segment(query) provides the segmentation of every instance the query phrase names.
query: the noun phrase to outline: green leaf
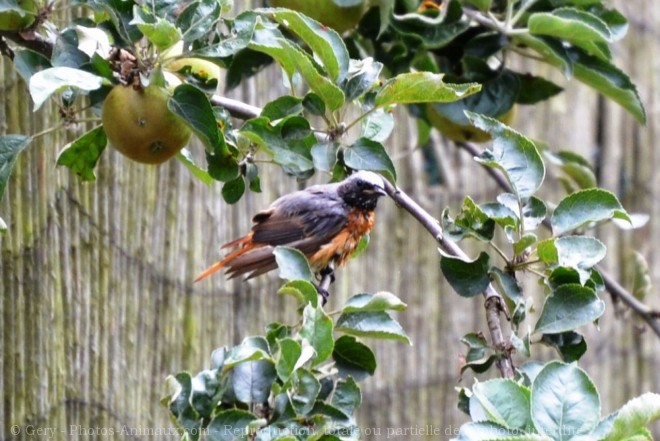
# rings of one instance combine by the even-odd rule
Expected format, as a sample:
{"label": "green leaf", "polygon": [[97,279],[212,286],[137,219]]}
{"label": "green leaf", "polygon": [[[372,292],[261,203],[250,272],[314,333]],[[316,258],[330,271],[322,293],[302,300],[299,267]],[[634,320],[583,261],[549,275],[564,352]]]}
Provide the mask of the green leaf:
{"label": "green leaf", "polygon": [[565,151],[553,152],[545,149],[544,154],[551,162],[555,164],[571,179],[576,183],[579,189],[583,189],[592,188],[597,186],[597,180],[591,164],[584,158],[578,154],[570,151]]}
{"label": "green leaf", "polygon": [[560,286],[550,295],[546,298],[541,315],[534,330],[535,333],[554,334],[571,331],[580,326],[591,323],[596,320],[603,314],[605,307],[604,301],[600,300],[594,290],[577,284],[566,284]]}
{"label": "green leaf", "polygon": [[660,419],[660,394],[648,392],[629,401],[620,409],[614,418],[611,429],[607,435],[602,441],[609,441],[630,440],[634,439],[635,435],[647,427],[654,421]]}
{"label": "green leaf", "polygon": [[394,118],[391,112],[384,109],[378,109],[370,114],[362,120],[361,136],[364,138],[381,143],[385,142],[392,132],[394,128]]}
{"label": "green leaf", "polygon": [[531,354],[530,349],[530,333],[526,334],[523,338],[518,337],[515,333],[512,333],[509,340],[512,346],[517,352],[523,356],[528,358]]}
{"label": "green leaf", "polygon": [[474,201],[470,196],[465,196],[460,212],[454,221],[450,218],[448,211],[444,212],[442,217],[443,227],[446,235],[455,241],[460,240],[467,236],[472,237],[484,242],[488,242],[493,239],[495,228],[495,221],[488,216]]}
{"label": "green leaf", "polygon": [[[497,202],[493,202],[478,205],[486,216],[494,220],[500,227],[507,229],[517,229],[519,224],[519,220],[517,212],[517,207],[510,207],[506,200]],[[511,195],[514,200],[516,195]],[[502,199],[501,196],[497,199]],[[513,208],[516,208],[515,212]]]}
{"label": "green leaf", "polygon": [[239,365],[250,361],[261,360],[269,357],[267,341],[261,338],[247,338],[239,345],[235,346],[228,351],[225,356],[223,366],[223,370],[228,371]]}
{"label": "green leaf", "polygon": [[563,88],[548,80],[542,77],[534,76],[530,74],[523,75],[519,75],[520,85],[520,91],[515,101],[520,104],[529,105],[535,104],[548,99],[558,94],[563,91]]}
{"label": "green leaf", "polygon": [[539,225],[544,221],[547,215],[547,208],[544,202],[535,196],[531,196],[525,203],[522,210],[524,226],[524,231],[531,231],[536,230]]}
{"label": "green leaf", "polygon": [[326,107],[324,101],[316,94],[312,92],[308,92],[304,97],[302,102],[303,106],[307,111],[313,115],[320,116],[324,115],[326,111]]}
{"label": "green leaf", "polygon": [[387,81],[376,95],[375,102],[375,107],[382,107],[394,104],[424,103],[427,102],[448,102],[455,101],[480,91],[482,87],[476,83],[451,84],[442,82],[443,75],[426,72],[402,73]]}
{"label": "green leaf", "polygon": [[190,3],[178,16],[176,22],[176,26],[183,31],[183,40],[187,42],[191,42],[209,34],[216,23],[219,19],[222,11],[220,3],[216,0],[199,0]]}
{"label": "green leaf", "polygon": [[[227,85],[227,91],[233,87],[232,83],[234,80],[230,78],[234,70],[244,70],[243,74],[248,76],[258,71],[260,63],[264,62],[263,55],[248,51],[243,51],[247,46],[252,38],[256,23],[257,15],[251,11],[247,11],[238,15],[233,22],[231,33],[216,44],[206,45],[198,49],[191,52],[191,55],[214,58],[225,58],[232,57],[232,61],[228,72]],[[248,66],[243,65],[246,62],[251,64]]]}
{"label": "green leaf", "polygon": [[218,400],[221,396],[223,392],[223,387],[218,377],[218,372],[214,370],[205,370],[200,372],[193,378],[192,383],[193,388],[190,400],[192,406],[199,415],[204,418],[209,418],[213,412],[216,406]]}
{"label": "green leaf", "polygon": [[338,83],[344,79],[348,71],[349,63],[349,55],[346,47],[340,35],[332,29],[319,23],[300,13],[291,10],[279,9],[268,9],[256,10],[265,14],[270,18],[278,22],[288,30],[299,36],[307,45],[321,62],[332,80]]}
{"label": "green leaf", "polygon": [[291,280],[284,285],[278,290],[278,294],[284,294],[293,296],[303,306],[308,304],[308,303],[315,307],[317,306],[318,294],[316,287],[310,282],[306,280]]}
{"label": "green leaf", "polygon": [[564,46],[560,40],[549,37],[537,36],[529,34],[521,34],[513,37],[512,40],[520,46],[528,47],[537,52],[545,61],[559,69],[565,76],[570,78],[573,74],[573,62]]}
{"label": "green leaf", "polygon": [[214,180],[209,173],[201,168],[195,163],[189,150],[185,148],[177,153],[177,158],[195,177],[208,186],[212,184]]}
{"label": "green leaf", "polygon": [[486,289],[490,282],[489,273],[489,255],[483,251],[475,261],[466,261],[456,257],[448,256],[442,256],[440,265],[443,274],[447,281],[460,296],[467,297],[472,297],[480,294]]}
{"label": "green leaf", "polygon": [[144,7],[134,5],[133,10],[134,19],[129,23],[136,25],[147,39],[157,48],[162,51],[171,47],[181,39],[182,35],[179,29],[166,19],[158,17],[151,13]]}
{"label": "green leaf", "polygon": [[[468,126],[470,122],[465,111],[468,111],[490,117],[508,121],[513,119],[515,110],[513,107],[521,87],[519,75],[507,69],[500,72],[493,72],[484,60],[471,58],[471,69],[475,71],[472,75],[483,82],[480,92],[460,100],[446,103],[434,103],[427,108],[427,118],[435,125],[439,127],[447,123],[445,119],[460,126]],[[470,139],[474,136],[486,139],[487,135],[481,131],[475,133],[467,133],[468,127],[464,131],[466,137]]]}
{"label": "green leaf", "polygon": [[333,330],[333,320],[325,313],[321,307],[314,307],[308,304],[303,311],[303,323],[300,332],[300,336],[307,339],[316,352],[312,364],[315,366],[324,361],[331,355],[334,348],[334,341],[332,336]]}
{"label": "green leaf", "polygon": [[462,3],[469,4],[484,12],[490,10],[490,9],[492,5],[492,0],[462,0]]}
{"label": "green leaf", "polygon": [[339,143],[334,142],[332,143],[320,143],[313,146],[311,150],[311,154],[313,159],[314,167],[318,170],[330,173],[337,163],[337,155],[339,148]]}
{"label": "green leaf", "polygon": [[492,150],[487,150],[478,158],[479,162],[502,171],[519,199],[525,201],[535,193],[542,183],[545,175],[545,168],[541,157],[535,145],[532,141],[495,119],[470,112],[465,112],[473,125],[482,130],[487,132],[494,138]]}
{"label": "green leaf", "polygon": [[[299,117],[291,117],[274,127],[269,122],[268,118],[257,118],[247,121],[241,129],[240,134],[254,142],[272,154],[274,161],[280,165],[286,173],[302,178],[309,177],[313,171],[313,165],[311,153],[311,148],[316,142],[310,130],[308,121]],[[302,138],[294,136],[289,139],[284,139],[283,134],[286,128],[292,135],[308,133],[308,136]]]}
{"label": "green leaf", "polygon": [[587,347],[587,343],[582,335],[573,331],[569,331],[558,334],[547,334],[543,335],[541,342],[556,349],[564,362],[570,363],[578,360],[586,353]]}
{"label": "green leaf", "polygon": [[388,292],[379,292],[375,294],[370,294],[366,293],[358,294],[350,298],[342,309],[343,313],[362,311],[384,311],[388,310],[403,311],[407,308],[406,304],[393,294]]}
{"label": "green leaf", "polygon": [[298,342],[290,338],[286,338],[279,341],[280,355],[276,364],[276,369],[278,376],[283,382],[287,381],[293,372],[298,361],[302,353],[302,347]]}
{"label": "green leaf", "polygon": [[276,380],[277,376],[274,364],[271,360],[263,359],[259,360],[243,362],[234,366],[227,374],[228,390],[226,393],[231,392],[232,398],[241,403],[263,403],[268,399],[273,382]]}
{"label": "green leaf", "polygon": [[563,267],[574,268],[580,274],[580,281],[583,285],[590,278],[591,274],[590,269],[603,259],[606,254],[606,248],[604,244],[596,238],[584,236],[567,236],[554,239],[548,239],[539,243],[538,248],[538,254],[540,259],[545,262],[551,264],[556,264]]}
{"label": "green leaf", "polygon": [[109,81],[104,78],[75,68],[60,66],[45,69],[37,72],[30,78],[29,85],[29,90],[34,102],[34,111],[38,110],[47,99],[53,94],[57,92],[61,92],[69,88],[75,88],[87,92],[98,89],[104,85],[109,85]]}
{"label": "green leaf", "polygon": [[[403,15],[392,14],[391,28],[407,40],[402,46],[401,51],[407,51],[411,49],[406,44],[429,49],[439,49],[445,47],[466,31],[470,26],[470,20],[462,20],[462,8],[457,1],[447,3],[446,14],[434,12],[426,13],[411,12]],[[457,19],[452,12],[458,10]],[[415,3],[413,8],[417,8],[417,3]]]}
{"label": "green leaf", "polygon": [[365,138],[360,138],[352,145],[344,149],[344,161],[345,165],[355,170],[368,170],[383,173],[387,179],[394,183],[396,179],[396,171],[393,163],[382,144]]}
{"label": "green leaf", "polygon": [[535,234],[531,233],[525,233],[520,240],[513,243],[513,249],[515,254],[518,255],[522,254],[524,252],[537,242],[538,238]]}
{"label": "green leaf", "polygon": [[301,113],[303,109],[302,100],[301,98],[292,96],[284,95],[266,104],[263,109],[260,115],[261,117],[265,117],[271,120],[271,121],[281,119],[290,115],[297,115]]}
{"label": "green leaf", "polygon": [[239,201],[243,195],[246,187],[245,182],[242,176],[239,177],[230,181],[224,183],[221,192],[223,199],[229,204],[233,204]]}
{"label": "green leaf", "polygon": [[533,426],[530,413],[530,400],[531,390],[518,384],[512,380],[504,379],[495,379],[484,382],[475,384],[472,392],[483,408],[487,415],[489,420],[510,429],[519,429],[525,431],[529,431]]}
{"label": "green leaf", "polygon": [[249,426],[251,422],[257,420],[257,416],[248,411],[237,409],[232,409],[219,412],[213,419],[205,430],[207,434],[206,440],[211,441],[233,441],[237,439],[241,439],[250,433]]}
{"label": "green leaf", "polygon": [[559,362],[550,362],[537,375],[532,385],[531,404],[531,413],[534,424],[539,433],[550,436],[555,440],[569,440],[578,436],[588,434],[598,425],[600,410],[600,401],[598,393],[592,381],[584,371],[573,364],[566,364]]}
{"label": "green leaf", "polygon": [[294,72],[298,71],[310,87],[323,101],[328,108],[332,111],[336,110],[344,104],[345,99],[343,91],[321,73],[309,55],[293,43],[287,40],[277,31],[273,29],[256,29],[248,48],[271,55],[283,68],[289,77],[293,77]]}
{"label": "green leaf", "polygon": [[302,280],[310,282],[312,281],[312,272],[306,257],[302,252],[296,249],[282,246],[277,246],[273,252],[280,272],[279,274],[280,278],[287,280]]}
{"label": "green leaf", "polygon": [[83,181],[93,181],[97,178],[94,173],[94,169],[107,144],[107,138],[101,125],[83,135],[74,141],[66,145],[59,154],[57,158],[56,164],[65,166],[75,173],[80,176]]}
{"label": "green leaf", "polygon": [[515,328],[525,319],[527,312],[526,301],[522,293],[522,291],[515,277],[503,271],[500,268],[494,267],[490,271],[490,275],[493,282],[495,282],[504,296],[504,299],[511,313],[511,321]]}
{"label": "green leaf", "polygon": [[52,67],[49,59],[42,54],[28,49],[24,49],[22,50],[17,50],[14,54],[14,58],[13,62],[14,68],[19,74],[26,84],[29,84],[30,79],[35,73]]}
{"label": "green leaf", "polygon": [[576,78],[583,83],[588,85],[620,105],[629,112],[642,124],[646,124],[646,113],[638,93],[636,87],[625,73],[609,62],[587,54],[577,50],[572,50],[571,54],[574,59],[574,73]]}
{"label": "green leaf", "polygon": [[338,368],[342,371],[349,370],[358,374],[351,376],[358,377],[360,372],[365,372],[372,376],[375,372],[377,364],[375,356],[372,350],[367,346],[362,343],[357,341],[355,337],[348,335],[344,335],[336,340],[332,356],[336,363]]}
{"label": "green leaf", "polygon": [[2,200],[10,175],[20,153],[28,146],[31,141],[30,137],[22,135],[5,135],[0,137],[0,201]]}
{"label": "green leaf", "polygon": [[293,387],[292,391],[291,402],[294,409],[298,415],[306,415],[311,411],[321,390],[321,385],[318,379],[308,369],[298,369],[294,374],[292,378],[292,383]]}
{"label": "green leaf", "polygon": [[463,336],[460,341],[469,349],[466,355],[466,361],[470,362],[482,359],[484,358],[489,348],[488,343],[485,338],[481,333],[478,334],[474,333],[470,333]]}
{"label": "green leaf", "polygon": [[336,324],[336,330],[346,334],[361,337],[369,337],[381,339],[392,339],[402,341],[411,344],[409,337],[407,336],[399,323],[390,316],[387,312],[381,311],[359,311],[361,312],[342,313]]}
{"label": "green leaf", "polygon": [[[215,180],[226,182],[236,179],[239,175],[239,167],[238,163],[234,157],[230,155],[226,156],[222,153],[213,154],[213,153],[206,152],[206,159],[208,167],[208,175]],[[224,140],[221,136],[221,144],[224,144]]]}
{"label": "green leaf", "polygon": [[332,397],[331,404],[341,410],[345,414],[351,417],[360,406],[362,401],[360,389],[353,378],[349,377],[344,380],[337,381],[334,392]]}
{"label": "green leaf", "polygon": [[581,227],[591,223],[616,218],[630,221],[628,214],[623,208],[615,195],[607,190],[597,188],[578,191],[566,197],[557,205],[551,218],[551,224],[554,235],[560,235],[564,233]]}
{"label": "green leaf", "polygon": [[501,289],[502,292],[505,296],[516,304],[524,304],[525,300],[522,294],[521,288],[515,278],[509,274],[496,267],[493,267],[490,273],[493,279]]}
{"label": "green leaf", "polygon": [[607,59],[611,58],[608,50],[604,52],[599,43],[605,45],[613,41],[612,35],[606,23],[598,17],[588,12],[572,8],[565,7],[556,9],[551,12],[540,12],[531,14],[528,21],[528,28],[531,33],[555,37],[573,44],[600,58]]}
{"label": "green leaf", "polygon": [[207,152],[216,154],[224,157],[231,156],[229,151],[219,130],[213,109],[205,93],[196,87],[188,84],[182,84],[175,88],[173,95],[168,101],[167,105],[169,110],[184,120],[207,148]]}
{"label": "green leaf", "polygon": [[342,86],[345,93],[347,102],[351,102],[361,97],[373,87],[377,82],[383,67],[382,63],[375,61],[371,57],[360,60],[350,60],[349,71],[346,79]]}
{"label": "green leaf", "polygon": [[191,441],[196,441],[199,437],[200,429],[201,425],[199,416],[190,403],[192,391],[192,379],[189,373],[183,372],[173,376],[169,376],[166,381],[168,386],[172,392],[169,400],[165,403],[171,412],[178,427],[188,435]]}

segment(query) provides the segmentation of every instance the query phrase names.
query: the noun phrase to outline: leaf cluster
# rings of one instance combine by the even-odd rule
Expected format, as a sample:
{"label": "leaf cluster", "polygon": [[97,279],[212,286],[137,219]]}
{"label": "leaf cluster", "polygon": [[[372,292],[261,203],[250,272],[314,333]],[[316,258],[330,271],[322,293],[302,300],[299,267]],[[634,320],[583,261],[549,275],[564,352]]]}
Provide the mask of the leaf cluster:
{"label": "leaf cluster", "polygon": [[[194,375],[184,372],[168,377],[167,384],[170,391],[163,401],[182,434],[191,440],[199,439],[199,434],[206,434],[208,440],[242,439],[269,440],[313,440],[360,439],[360,431],[355,420],[355,413],[363,400],[357,382],[373,374],[377,366],[375,354],[363,339],[368,338],[411,342],[391,312],[405,311],[406,305],[391,293],[359,294],[351,297],[341,309],[334,313],[326,313],[318,302],[317,288],[305,277],[306,261],[287,249],[278,249],[278,262],[282,275],[291,279],[280,288],[279,293],[295,298],[301,322],[295,325],[273,323],[267,326],[265,335],[249,337],[237,346],[217,348],[211,355],[211,367]],[[302,274],[303,279],[292,278]]]}

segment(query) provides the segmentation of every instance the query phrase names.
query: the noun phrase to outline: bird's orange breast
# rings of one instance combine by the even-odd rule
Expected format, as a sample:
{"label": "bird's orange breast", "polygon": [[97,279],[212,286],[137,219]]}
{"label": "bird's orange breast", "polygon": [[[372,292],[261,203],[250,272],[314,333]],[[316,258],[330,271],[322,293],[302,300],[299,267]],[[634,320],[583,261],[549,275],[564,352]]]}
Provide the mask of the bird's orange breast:
{"label": "bird's orange breast", "polygon": [[316,252],[309,257],[310,264],[314,267],[320,269],[327,267],[332,261],[339,266],[344,264],[357,247],[361,238],[372,230],[375,220],[375,213],[353,210],[348,216],[346,226],[328,243],[324,245]]}

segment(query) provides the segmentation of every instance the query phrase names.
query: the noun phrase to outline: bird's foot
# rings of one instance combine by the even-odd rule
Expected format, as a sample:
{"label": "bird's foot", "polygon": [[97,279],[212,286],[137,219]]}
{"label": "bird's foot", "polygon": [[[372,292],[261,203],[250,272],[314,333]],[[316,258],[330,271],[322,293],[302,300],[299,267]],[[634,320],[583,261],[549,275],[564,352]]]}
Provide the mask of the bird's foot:
{"label": "bird's foot", "polygon": [[321,296],[322,300],[322,307],[327,303],[329,296],[329,291],[328,291],[330,284],[335,281],[334,270],[332,266],[327,266],[320,271],[319,274],[321,278],[319,285],[317,287],[317,293]]}
{"label": "bird's foot", "polygon": [[320,274],[323,280],[327,277],[330,277],[330,283],[334,283],[335,281],[334,268],[331,266],[327,266],[320,271]]}
{"label": "bird's foot", "polygon": [[321,305],[324,306],[325,306],[328,300],[330,294],[329,291],[320,287],[317,287],[317,292],[320,297],[321,297],[322,301]]}

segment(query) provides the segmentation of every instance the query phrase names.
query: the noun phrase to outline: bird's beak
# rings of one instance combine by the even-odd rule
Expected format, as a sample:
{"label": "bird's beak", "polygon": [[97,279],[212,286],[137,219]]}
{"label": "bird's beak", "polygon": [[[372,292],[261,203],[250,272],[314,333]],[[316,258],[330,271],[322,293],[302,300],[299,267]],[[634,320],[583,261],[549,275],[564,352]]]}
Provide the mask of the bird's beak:
{"label": "bird's beak", "polygon": [[373,192],[380,196],[384,196],[388,194],[386,192],[383,188],[379,187],[375,187]]}

